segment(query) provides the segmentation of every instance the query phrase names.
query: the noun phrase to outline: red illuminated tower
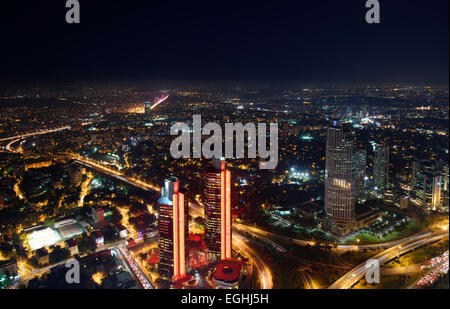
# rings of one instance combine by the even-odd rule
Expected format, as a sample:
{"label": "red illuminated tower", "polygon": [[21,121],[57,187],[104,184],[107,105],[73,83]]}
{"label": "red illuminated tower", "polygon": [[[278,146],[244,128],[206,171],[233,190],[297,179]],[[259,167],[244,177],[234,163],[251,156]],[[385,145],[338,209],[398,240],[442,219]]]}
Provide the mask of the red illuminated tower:
{"label": "red illuminated tower", "polygon": [[175,178],[170,178],[165,181],[165,185],[161,191],[161,197],[158,201],[159,205],[159,250],[160,248],[158,269],[161,274],[167,277],[171,277],[175,280],[186,276],[186,257],[188,252],[187,248],[188,226],[187,214],[188,210],[184,194],[179,191],[179,181]]}
{"label": "red illuminated tower", "polygon": [[213,165],[203,171],[202,179],[203,191],[202,200],[204,204],[205,220],[205,241],[208,247],[208,250],[212,258],[231,259],[232,247],[231,212],[231,175],[230,171],[226,169],[224,160],[214,160]]}

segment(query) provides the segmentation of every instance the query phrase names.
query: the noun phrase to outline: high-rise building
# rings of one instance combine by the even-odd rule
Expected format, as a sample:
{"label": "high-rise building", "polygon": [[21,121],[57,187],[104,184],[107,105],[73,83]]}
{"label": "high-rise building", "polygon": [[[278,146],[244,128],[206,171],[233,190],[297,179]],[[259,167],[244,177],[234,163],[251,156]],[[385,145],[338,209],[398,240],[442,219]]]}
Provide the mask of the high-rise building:
{"label": "high-rise building", "polygon": [[410,171],[409,184],[412,191],[415,187],[416,183],[416,175],[418,166],[418,162],[417,161],[413,161],[411,164],[410,169]]}
{"label": "high-rise building", "polygon": [[449,165],[448,163],[443,165],[443,179],[444,185],[443,183],[444,199],[444,210],[445,208],[448,212],[449,206],[449,198],[450,194],[449,185]]}
{"label": "high-rise building", "polygon": [[384,202],[386,205],[393,206],[397,207],[401,209],[405,209],[408,207],[409,201],[409,197],[408,192],[404,190],[399,188],[394,188],[390,187],[384,191],[384,195],[383,196]]}
{"label": "high-rise building", "polygon": [[341,123],[337,121],[333,121],[328,128],[327,134],[326,153],[325,188],[325,208],[326,214],[330,216],[336,225],[345,225],[351,222],[355,219],[356,179],[356,140],[355,133],[349,125]]}
{"label": "high-rise building", "polygon": [[188,252],[187,246],[188,242],[188,211],[187,202],[184,197],[184,194],[180,192],[179,183],[178,179],[173,177],[166,180],[164,186],[161,191],[161,197],[158,201],[159,207],[159,258],[158,271],[164,276],[176,280],[186,275],[186,264]]}
{"label": "high-rise building", "polygon": [[357,197],[358,201],[363,202],[366,198],[365,190],[366,188],[365,184],[366,172],[366,150],[361,148],[356,150],[356,187]]}
{"label": "high-rise building", "polygon": [[144,104],[144,110],[146,115],[150,115],[151,111],[151,105],[150,101],[146,101]]}
{"label": "high-rise building", "polygon": [[445,177],[443,173],[436,168],[436,165],[429,161],[422,161],[418,163],[418,168],[416,172],[415,181],[416,181],[414,191],[417,202],[422,206],[430,210],[441,210],[444,205],[444,189],[445,183],[444,179]]}
{"label": "high-rise building", "polygon": [[209,254],[212,259],[230,259],[232,251],[231,210],[231,172],[225,168],[225,161],[214,159],[212,166],[204,170],[202,177],[202,184],[203,188],[202,197],[202,201],[204,205],[205,223],[205,241],[208,247]]}
{"label": "high-rise building", "polygon": [[449,190],[449,166],[448,164],[444,164],[444,166],[442,168],[444,180],[444,188],[443,188],[445,192],[448,192]]}
{"label": "high-rise building", "polygon": [[386,189],[388,188],[389,184],[388,180],[389,162],[389,146],[385,145],[374,145],[374,168],[373,172],[374,180],[374,190],[383,194]]}

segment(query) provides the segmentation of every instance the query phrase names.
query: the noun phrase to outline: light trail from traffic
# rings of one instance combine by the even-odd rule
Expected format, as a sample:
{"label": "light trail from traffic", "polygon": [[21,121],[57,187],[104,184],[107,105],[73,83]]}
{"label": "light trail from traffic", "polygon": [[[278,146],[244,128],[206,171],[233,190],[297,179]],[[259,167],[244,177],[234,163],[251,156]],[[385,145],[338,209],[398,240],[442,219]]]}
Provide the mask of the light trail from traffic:
{"label": "light trail from traffic", "polygon": [[[373,260],[378,260],[380,266],[381,266],[393,259],[403,254],[416,249],[420,247],[439,240],[445,238],[443,237],[448,237],[448,233],[445,231],[441,231],[433,233],[428,233],[424,235],[411,238],[400,243],[388,249],[387,249],[371,258]],[[365,261],[354,268],[339,279],[328,288],[331,289],[346,289],[350,288],[366,275],[367,270]]]}
{"label": "light trail from traffic", "polygon": [[434,283],[443,274],[448,274],[449,266],[449,251],[446,251],[445,253],[438,257],[431,259],[428,264],[422,267],[422,269],[429,269],[429,271],[423,276],[406,288],[409,289],[422,289]]}
{"label": "light trail from traffic", "polygon": [[149,279],[145,276],[145,272],[142,271],[138,263],[135,259],[128,251],[125,246],[120,246],[119,245],[118,250],[122,255],[125,258],[126,262],[131,269],[131,270],[136,277],[137,278],[144,289],[153,289],[153,287],[151,284]]}
{"label": "light trail from traffic", "polygon": [[108,167],[93,160],[83,157],[76,155],[69,155],[69,158],[74,159],[78,163],[88,167],[92,168],[109,175],[115,178],[134,186],[147,191],[155,191],[160,192],[160,188],[157,187],[141,180],[130,176],[125,175],[124,173]]}
{"label": "light trail from traffic", "polygon": [[30,133],[3,138],[0,139],[0,142],[16,139],[22,139],[28,137],[37,135],[41,135],[45,134],[52,133],[64,130],[71,129],[71,127],[69,126],[63,126],[65,127],[54,128],[56,129],[51,129]]}
{"label": "light trail from traffic", "polygon": [[251,259],[255,262],[255,266],[257,269],[259,274],[261,286],[262,289],[273,289],[273,280],[270,268],[268,266],[250,246],[246,244],[247,239],[239,234],[233,231],[233,243],[236,247],[244,252],[249,255]]}
{"label": "light trail from traffic", "polygon": [[10,152],[15,153],[20,153],[20,151],[18,150],[13,149],[12,146],[14,144],[20,141],[22,139],[15,139],[13,140],[5,146],[5,149]]}
{"label": "light trail from traffic", "polygon": [[167,95],[162,95],[164,96],[153,105],[150,108],[151,111],[153,109],[163,102],[170,96]]}
{"label": "light trail from traffic", "polygon": [[[386,249],[399,244],[403,242],[413,240],[427,235],[430,233],[419,233],[408,237],[393,241],[388,242],[378,243],[363,245],[336,245],[335,250],[342,251],[359,251],[367,249]],[[269,236],[287,241],[291,241],[297,245],[306,246],[314,246],[316,243],[316,241],[298,239],[278,234],[247,225],[235,223],[239,228],[249,232],[253,234],[258,234],[265,237]]]}

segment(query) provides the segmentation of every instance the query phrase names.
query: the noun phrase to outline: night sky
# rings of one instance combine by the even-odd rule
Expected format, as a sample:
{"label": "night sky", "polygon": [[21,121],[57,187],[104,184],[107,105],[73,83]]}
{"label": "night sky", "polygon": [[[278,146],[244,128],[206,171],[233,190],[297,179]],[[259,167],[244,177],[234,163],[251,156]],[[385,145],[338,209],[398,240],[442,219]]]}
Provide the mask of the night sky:
{"label": "night sky", "polygon": [[81,0],[81,24],[65,24],[65,0],[43,1],[3,0],[0,13],[1,33],[0,80],[4,83],[20,83],[116,81],[132,81],[233,82],[246,81],[259,82],[346,83],[448,83],[449,27],[449,0],[381,0],[381,24],[365,24],[365,0],[255,1],[163,1]]}

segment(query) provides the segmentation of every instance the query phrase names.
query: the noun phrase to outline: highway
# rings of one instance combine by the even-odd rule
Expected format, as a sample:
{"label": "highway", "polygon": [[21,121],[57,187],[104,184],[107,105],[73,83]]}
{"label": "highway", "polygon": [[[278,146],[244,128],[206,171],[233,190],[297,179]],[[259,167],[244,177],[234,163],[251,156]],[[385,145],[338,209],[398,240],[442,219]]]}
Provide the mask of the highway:
{"label": "highway", "polygon": [[167,95],[164,96],[163,94],[163,97],[150,107],[151,110],[155,108],[157,106],[163,102],[168,99],[169,96]]}
{"label": "highway", "polygon": [[443,274],[448,274],[449,264],[449,251],[448,251],[436,257],[431,259],[424,263],[420,268],[421,271],[426,271],[425,275],[422,276],[406,288],[409,289],[422,289],[432,284]]}
{"label": "highway", "polygon": [[248,226],[237,223],[233,223],[233,229],[237,231],[243,232],[245,233],[246,232],[257,238],[272,247],[276,249],[280,252],[283,253],[287,253],[288,251],[283,247],[269,238],[257,233],[247,230]]}
{"label": "highway", "polygon": [[233,231],[233,245],[239,250],[243,252],[251,258],[254,262],[254,264],[260,276],[260,283],[262,289],[273,289],[273,280],[270,268],[268,266],[260,257],[257,252],[256,252],[246,243],[250,241],[249,240],[237,233]]}
{"label": "highway", "polygon": [[[367,249],[386,249],[393,246],[397,245],[405,241],[412,240],[428,234],[429,233],[420,233],[401,239],[388,242],[378,243],[363,245],[337,245],[335,250],[340,251],[359,251]],[[313,246],[316,244],[316,241],[308,240],[297,239],[267,231],[253,226],[240,224],[235,223],[235,225],[241,229],[253,234],[258,234],[261,236],[269,236],[274,238],[283,240],[288,241],[292,240],[292,242],[298,245],[304,246],[308,245]]]}
{"label": "highway", "polygon": [[10,152],[16,153],[20,152],[19,151],[12,148],[12,145],[21,140],[22,139],[14,139],[5,146],[5,149]]}
{"label": "highway", "polygon": [[63,126],[65,127],[61,127],[53,129],[44,130],[30,133],[3,138],[0,139],[0,142],[17,139],[21,139],[32,136],[39,135],[47,134],[69,129],[72,128],[69,126]]}
{"label": "highway", "polygon": [[[380,267],[391,260],[403,254],[428,244],[442,239],[449,236],[447,231],[438,231],[440,232],[429,233],[419,236],[411,237],[400,242],[400,243],[389,248],[371,258],[378,260]],[[329,289],[346,289],[350,288],[366,275],[366,262],[363,262],[344,275],[329,287]]]}
{"label": "highway", "polygon": [[73,155],[69,155],[69,159],[73,159],[77,163],[93,169],[100,172],[104,173],[110,176],[134,186],[147,191],[154,191],[161,192],[160,188],[154,186],[139,179],[128,176],[121,172],[115,169],[113,169],[95,161],[87,158],[71,154]]}
{"label": "highway", "polygon": [[138,280],[140,284],[143,289],[153,289],[153,287],[146,275],[146,271],[145,273],[141,268],[139,264],[136,260],[130,253],[126,247],[125,245],[122,245],[117,247],[116,252],[118,252],[124,259],[124,263],[125,263],[127,267],[129,272]]}

